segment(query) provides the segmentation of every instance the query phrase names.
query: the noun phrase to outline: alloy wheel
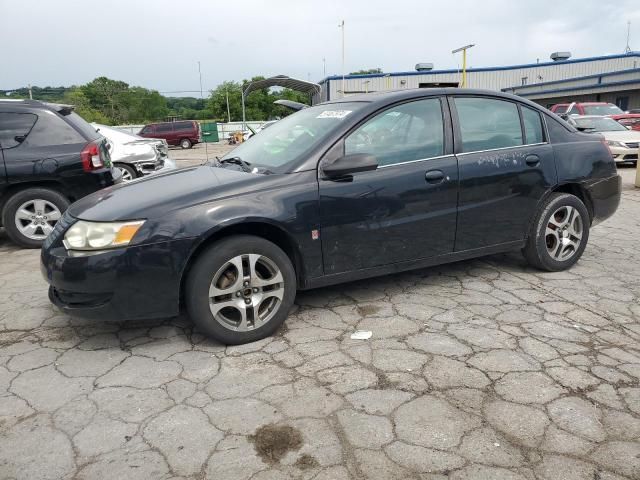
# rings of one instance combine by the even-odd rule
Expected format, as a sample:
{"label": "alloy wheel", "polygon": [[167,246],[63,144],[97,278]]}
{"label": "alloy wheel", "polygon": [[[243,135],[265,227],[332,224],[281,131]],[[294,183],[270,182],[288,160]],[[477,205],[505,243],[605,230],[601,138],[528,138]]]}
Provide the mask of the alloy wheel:
{"label": "alloy wheel", "polygon": [[120,172],[121,172],[122,176],[122,181],[125,182],[129,182],[133,180],[133,178],[130,172],[126,169],[121,167],[117,167]]}
{"label": "alloy wheel", "polygon": [[259,328],[271,320],[277,312],[281,305],[284,293],[284,279],[280,270],[274,262],[266,256],[257,254],[244,254],[231,258],[218,270],[214,276],[209,289],[209,306],[214,319],[221,325],[230,330],[243,332]]}
{"label": "alloy wheel", "polygon": [[22,204],[17,210],[15,216],[15,225],[23,236],[32,240],[43,240],[50,234],[58,220],[61,218],[61,211],[56,205],[49,201],[42,199],[32,199]]}
{"label": "alloy wheel", "polygon": [[565,261],[573,257],[579,249],[582,242],[583,228],[582,217],[576,208],[569,206],[562,206],[555,211],[549,218],[545,232],[545,240],[548,252],[551,257],[558,261]]}

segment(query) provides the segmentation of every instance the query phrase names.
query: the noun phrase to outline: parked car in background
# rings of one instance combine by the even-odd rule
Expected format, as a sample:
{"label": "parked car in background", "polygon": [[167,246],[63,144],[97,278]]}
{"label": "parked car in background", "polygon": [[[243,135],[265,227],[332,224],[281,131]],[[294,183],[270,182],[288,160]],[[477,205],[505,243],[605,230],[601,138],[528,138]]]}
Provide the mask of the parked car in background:
{"label": "parked car in background", "polygon": [[551,111],[561,116],[565,119],[571,115],[590,116],[594,115],[599,116],[606,116],[613,119],[622,125],[631,129],[640,131],[640,113],[625,112],[613,104],[601,102],[589,102],[587,103],[556,104],[551,107]]}
{"label": "parked car in background", "polygon": [[195,121],[177,121],[173,122],[154,123],[147,125],[141,129],[138,135],[142,137],[149,138],[164,139],[169,145],[182,147],[184,149],[188,149],[200,142],[201,136],[200,125]]}
{"label": "parked car in background", "polygon": [[71,106],[28,100],[0,100],[0,223],[5,229],[10,239],[21,246],[36,249],[52,231],[69,204],[93,192],[112,185],[120,180],[120,171],[112,169],[106,141],[95,129],[74,112]]}
{"label": "parked car in background", "polygon": [[582,133],[538,105],[519,97],[488,91],[457,89],[417,89],[345,98],[303,109],[277,122],[213,163],[141,179],[113,190],[109,195],[94,194],[74,204],[43,247],[41,259],[51,301],[71,315],[124,319],[174,316],[183,304],[199,330],[229,345],[254,341],[274,333],[286,319],[298,289],[307,289],[513,250],[522,250],[529,264],[546,271],[566,270],[577,262],[586,247],[591,226],[613,215],[619,204],[622,185],[610,152],[601,136]]}
{"label": "parked car in background", "polygon": [[615,105],[610,103],[602,102],[576,102],[572,103],[565,103],[553,105],[550,110],[558,115],[597,115],[604,116],[625,114],[625,112]]}
{"label": "parked car in background", "polygon": [[113,166],[121,171],[123,181],[127,182],[146,175],[175,168],[175,163],[168,159],[168,148],[166,140],[145,138],[108,126],[92,123],[91,125],[102,135],[106,138],[111,159]]}
{"label": "parked car in background", "polygon": [[599,133],[604,137],[614,158],[617,163],[636,163],[638,159],[638,151],[640,147],[640,132],[634,130],[630,130],[611,118],[598,116],[571,116],[567,121],[579,130],[589,133]]}

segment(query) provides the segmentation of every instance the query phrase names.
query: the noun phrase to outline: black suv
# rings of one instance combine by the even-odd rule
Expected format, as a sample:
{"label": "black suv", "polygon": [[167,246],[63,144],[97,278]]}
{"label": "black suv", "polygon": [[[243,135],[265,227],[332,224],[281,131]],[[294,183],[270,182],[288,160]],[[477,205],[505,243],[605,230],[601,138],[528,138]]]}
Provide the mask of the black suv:
{"label": "black suv", "polygon": [[67,105],[53,104],[29,100],[0,100],[0,224],[15,243],[28,248],[39,248],[70,203],[98,190],[114,184],[121,177],[112,167],[104,138]]}

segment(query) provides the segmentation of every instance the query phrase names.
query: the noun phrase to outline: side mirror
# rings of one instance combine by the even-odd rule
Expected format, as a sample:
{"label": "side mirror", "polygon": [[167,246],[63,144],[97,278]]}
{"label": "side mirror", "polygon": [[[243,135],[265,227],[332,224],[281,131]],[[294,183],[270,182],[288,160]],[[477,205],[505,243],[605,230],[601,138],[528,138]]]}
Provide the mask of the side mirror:
{"label": "side mirror", "polygon": [[376,158],[374,155],[362,153],[346,155],[337,159],[331,163],[322,167],[322,171],[326,177],[332,179],[355,173],[376,170],[378,167],[378,163]]}

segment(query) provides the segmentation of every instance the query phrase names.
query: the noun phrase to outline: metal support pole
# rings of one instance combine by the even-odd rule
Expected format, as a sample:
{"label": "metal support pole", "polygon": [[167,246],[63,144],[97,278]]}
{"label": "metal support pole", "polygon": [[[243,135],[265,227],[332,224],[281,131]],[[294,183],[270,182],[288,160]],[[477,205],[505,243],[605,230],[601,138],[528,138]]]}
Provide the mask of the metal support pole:
{"label": "metal support pole", "polygon": [[466,56],[467,49],[464,49],[463,52],[463,60],[462,79],[462,87],[465,88],[466,86],[466,64],[467,54]]}
{"label": "metal support pole", "polygon": [[246,129],[246,123],[245,104],[245,97],[244,90],[243,88],[242,95],[242,131],[244,132]]}
{"label": "metal support pole", "polygon": [[229,124],[231,122],[230,113],[229,99],[228,94],[228,87],[226,90],[226,103],[228,116],[228,120]]}

